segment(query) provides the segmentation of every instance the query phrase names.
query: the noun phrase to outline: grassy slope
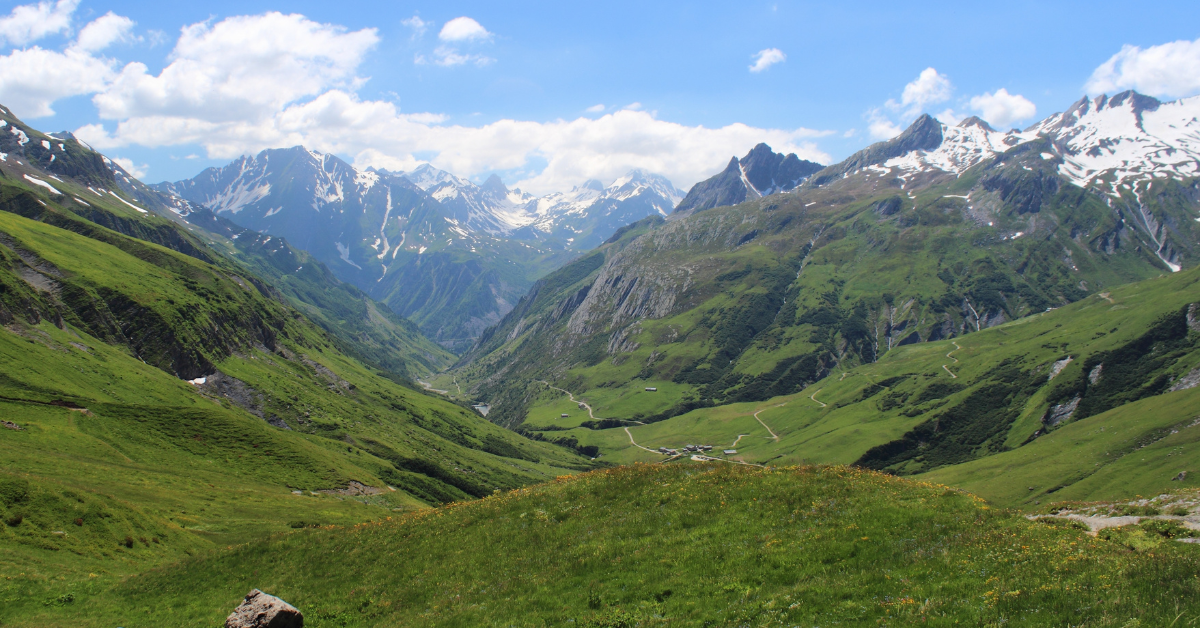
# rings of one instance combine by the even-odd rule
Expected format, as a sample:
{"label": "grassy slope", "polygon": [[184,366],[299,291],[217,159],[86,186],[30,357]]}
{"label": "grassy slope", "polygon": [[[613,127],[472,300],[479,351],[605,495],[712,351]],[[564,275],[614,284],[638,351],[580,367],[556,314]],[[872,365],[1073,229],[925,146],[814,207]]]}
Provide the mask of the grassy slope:
{"label": "grassy slope", "polygon": [[1194,574],[1200,563],[1196,546],[1153,540],[1149,551],[1131,552],[1119,543],[1092,538],[1075,528],[1037,523],[990,508],[963,492],[840,467],[754,470],[723,465],[630,467],[582,475],[481,500],[364,525],[298,532],[211,553],[130,579],[108,592],[82,592],[72,604],[33,610],[10,622],[13,626],[216,625],[250,588],[259,587],[299,606],[311,627],[395,625],[438,626],[878,625],[1128,626],[1132,617],[1152,626],[1200,619],[1200,596]]}
{"label": "grassy slope", "polygon": [[[1020,447],[1041,425],[1051,386],[1076,375],[1087,356],[1123,345],[1143,334],[1159,316],[1200,300],[1200,272],[1195,269],[1167,277],[1123,286],[1063,308],[955,339],[959,350],[949,341],[908,345],[889,352],[879,362],[833,373],[797,394],[762,401],[701,409],[653,424],[628,428],[640,445],[676,447],[691,443],[729,447],[741,433],[736,459],[759,463],[850,463],[859,459],[872,447],[899,438],[939,408],[959,404],[1004,361],[1019,357],[1028,369],[1043,368],[1038,391],[1028,399],[1002,436],[991,440],[997,446],[1017,449],[929,472],[932,479],[968,489],[1007,505],[1035,507],[1033,502],[1054,499],[1106,499],[1165,491],[1181,484],[1170,480],[1181,471],[1200,471],[1196,450],[1186,445],[1200,434],[1191,424],[1200,414],[1200,389],[1164,393],[1068,424]],[[661,457],[632,446],[623,428],[596,430],[574,428],[587,418],[563,394],[543,387],[526,423],[528,429],[547,427],[546,438],[575,438],[580,445],[596,445],[609,462],[654,461]],[[595,406],[597,417],[617,416],[639,396],[655,404],[654,396],[673,393],[661,384],[659,393],[599,388],[577,395]],[[894,392],[900,397],[916,395],[933,383],[960,384],[968,387],[946,399],[880,409],[885,398]],[[1177,377],[1200,365],[1200,355],[1192,350],[1167,369]],[[1076,359],[1051,382],[1046,381],[1049,364],[1069,354]],[[906,379],[866,399],[860,399],[868,385],[898,377]],[[1137,450],[1163,428],[1179,429],[1179,434]],[[751,415],[761,409],[760,417],[780,438],[776,442]],[[1198,485],[1195,472],[1182,485]],[[959,377],[949,378],[945,364]]]}
{"label": "grassy slope", "polygon": [[[0,247],[0,297],[13,319],[0,333],[0,416],[24,429],[0,429],[0,512],[2,519],[0,598],[7,614],[57,596],[63,587],[103,587],[116,579],[206,547],[242,542],[296,524],[358,522],[434,502],[465,498],[550,478],[587,463],[564,450],[525,440],[451,403],[399,386],[337,350],[332,339],[297,314],[207,263],[91,225],[90,237],[0,211],[0,225],[6,244]],[[211,390],[206,394],[170,373],[179,347],[250,388],[248,408],[288,423],[294,429],[282,431]],[[273,331],[274,351],[262,345],[264,336],[226,336],[224,308],[242,315],[252,311]],[[105,342],[91,334],[100,311],[127,334]],[[347,486],[351,480],[384,490],[378,495],[357,497],[317,492]],[[35,266],[59,287],[40,292],[18,277]]]}

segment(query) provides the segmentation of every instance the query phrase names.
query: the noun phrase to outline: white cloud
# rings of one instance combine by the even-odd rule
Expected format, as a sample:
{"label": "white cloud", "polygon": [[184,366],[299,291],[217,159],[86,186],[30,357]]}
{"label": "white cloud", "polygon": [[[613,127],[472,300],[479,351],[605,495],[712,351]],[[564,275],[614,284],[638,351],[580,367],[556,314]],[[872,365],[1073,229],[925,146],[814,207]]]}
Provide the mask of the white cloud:
{"label": "white cloud", "polygon": [[1021,95],[1007,93],[1006,89],[1002,88],[993,93],[986,93],[971,98],[969,102],[971,108],[980,113],[982,118],[995,128],[1002,129],[1010,126],[1015,122],[1032,118],[1036,113],[1036,105]]}
{"label": "white cloud", "polygon": [[430,23],[423,20],[415,14],[412,18],[400,21],[402,25],[409,27],[413,32],[413,38],[418,39],[423,36],[430,24]]}
{"label": "white cloud", "polygon": [[546,122],[503,120],[477,127],[448,124],[445,117],[437,114],[403,114],[389,101],[364,101],[345,91],[331,90],[308,102],[290,105],[268,120],[256,123],[240,121],[213,122],[180,118],[137,118],[120,122],[113,134],[95,125],[78,129],[75,134],[98,148],[111,148],[134,143],[147,146],[203,144],[210,158],[230,158],[268,148],[303,144],[316,150],[353,156],[357,167],[377,166],[397,170],[410,169],[421,163],[414,155],[434,152],[431,164],[463,176],[529,167],[545,162],[544,170],[516,185],[535,193],[563,190],[590,178],[613,179],[635,166],[666,175],[683,188],[709,175],[732,154],[739,154],[763,140],[779,151],[796,153],[804,159],[827,162],[831,158],[815,146],[813,139],[826,134],[806,129],[764,129],[738,124],[712,129],[657,120],[648,112],[623,110],[594,119],[584,118]]}
{"label": "white cloud", "polygon": [[290,102],[316,95],[333,86],[343,87],[359,82],[354,73],[366,52],[379,41],[374,28],[348,32],[342,27],[314,22],[301,15],[272,12],[261,15],[231,17],[214,24],[203,22],[184,27],[167,66],[155,77],[143,63],[129,63],[111,85],[92,98],[102,118],[120,120],[153,116],[179,116],[205,121],[251,120],[272,115]]}
{"label": "white cloud", "polygon": [[[664,174],[682,188],[710,175],[729,159],[760,142],[814,161],[831,161],[814,143],[824,133],[805,129],[770,129],[733,124],[714,129],[662,121],[636,103],[599,117],[546,121],[499,120],[479,127],[456,124],[437,113],[405,113],[394,102],[362,99],[356,94],[363,81],[355,74],[364,54],[378,41],[373,29],[349,32],[339,27],[311,22],[302,16],[273,13],[184,27],[166,68],[153,76],[143,64],[131,63],[93,98],[106,122],[76,129],[77,136],[101,150],[136,145],[151,147],[201,145],[209,159],[227,159],[268,148],[298,145],[352,157],[357,167],[413,168],[426,156],[436,166],[466,177],[494,171],[523,170],[531,174],[517,185],[536,193],[563,190],[591,178],[612,179],[635,167]],[[431,64],[444,60],[434,55]]]}
{"label": "white cloud", "polygon": [[80,32],[78,38],[62,51],[47,50],[37,46],[14,50],[7,55],[0,56],[0,100],[22,118],[35,118],[53,115],[52,103],[63,98],[102,91],[117,74],[115,61],[95,54],[116,41],[131,39],[134,21],[110,12],[86,25]]}
{"label": "white cloud", "polygon": [[623,110],[634,111],[638,111],[643,109],[643,105],[639,102],[634,102],[627,105],[622,108]]}
{"label": "white cloud", "polygon": [[475,20],[465,16],[452,19],[445,24],[437,36],[443,41],[452,42],[481,41],[491,38],[492,34]]}
{"label": "white cloud", "polygon": [[118,41],[128,41],[134,39],[133,32],[134,22],[127,17],[116,15],[111,11],[85,26],[80,32],[72,48],[82,51],[89,52],[99,51]]}
{"label": "white cloud", "polygon": [[[454,48],[446,46],[440,46],[433,51],[435,56],[434,63],[439,65],[448,67],[472,63],[481,67],[494,63],[495,59],[481,54],[475,54],[463,53]],[[418,55],[414,63],[421,64],[426,63],[425,57]]]}
{"label": "white cloud", "polygon": [[602,104],[597,104],[592,106],[585,109],[586,112],[593,113],[599,113],[604,111],[606,107]]}
{"label": "white cloud", "polygon": [[1110,93],[1131,89],[1150,95],[1171,98],[1189,96],[1200,92],[1200,39],[1193,41],[1182,40],[1145,48],[1127,45],[1095,70],[1084,88],[1090,94]]}
{"label": "white cloud", "polygon": [[37,40],[51,34],[63,33],[69,30],[72,16],[80,0],[60,0],[55,3],[44,0],[35,5],[21,5],[14,8],[9,15],[0,19],[0,40],[10,45],[23,45]]}
{"label": "white cloud", "polygon": [[868,111],[866,115],[868,122],[868,133],[873,139],[880,140],[890,139],[898,135],[903,132],[903,128],[883,114],[879,107]]}
{"label": "white cloud", "polygon": [[889,107],[894,109],[907,108],[906,115],[914,117],[929,105],[944,102],[950,99],[954,88],[948,77],[939,73],[933,67],[928,67],[919,74],[918,78],[906,85],[904,89],[899,104],[891,100],[887,103]]}
{"label": "white cloud", "polygon": [[955,126],[968,116],[958,112],[951,108],[948,108],[933,115],[938,120],[948,125]]}
{"label": "white cloud", "polygon": [[758,73],[764,71],[772,65],[786,61],[786,54],[777,48],[768,48],[760,51],[752,56],[755,60],[754,64],[748,67],[751,73]]}
{"label": "white cloud", "polygon": [[119,157],[111,157],[111,159],[123,168],[127,172],[135,178],[142,179],[148,172],[149,166],[145,164],[139,165],[135,164],[131,159]]}

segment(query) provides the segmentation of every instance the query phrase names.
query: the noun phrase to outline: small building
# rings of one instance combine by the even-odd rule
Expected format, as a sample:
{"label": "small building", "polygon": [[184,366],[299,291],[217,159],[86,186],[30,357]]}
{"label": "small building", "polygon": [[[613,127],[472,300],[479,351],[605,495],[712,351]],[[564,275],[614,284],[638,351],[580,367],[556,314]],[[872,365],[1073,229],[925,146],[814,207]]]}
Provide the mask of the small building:
{"label": "small building", "polygon": [[568,418],[569,416],[570,415],[566,413],[562,413],[561,416],[561,418]]}
{"label": "small building", "polygon": [[724,450],[723,451],[724,455],[733,455],[737,454],[737,450],[733,449],[726,449]]}
{"label": "small building", "polygon": [[714,447],[710,445],[704,445],[700,448],[704,451],[711,451]]}
{"label": "small building", "polygon": [[579,403],[578,406],[579,409],[584,409],[586,408],[586,404],[582,403]]}
{"label": "small building", "polygon": [[647,387],[646,386],[645,391],[650,392],[656,392],[658,388],[654,387]]}

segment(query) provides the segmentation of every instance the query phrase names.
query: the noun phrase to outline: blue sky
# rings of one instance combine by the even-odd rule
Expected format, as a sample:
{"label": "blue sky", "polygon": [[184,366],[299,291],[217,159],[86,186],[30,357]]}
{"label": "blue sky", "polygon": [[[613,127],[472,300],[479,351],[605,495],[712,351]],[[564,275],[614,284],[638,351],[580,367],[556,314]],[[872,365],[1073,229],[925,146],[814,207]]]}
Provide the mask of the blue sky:
{"label": "blue sky", "polygon": [[[663,173],[683,188],[712,173],[760,140],[818,161],[836,160],[903,127],[923,110],[950,122],[964,115],[981,115],[997,126],[1023,126],[1066,107],[1088,91],[1134,87],[1167,99],[1200,93],[1200,2],[1115,3],[1111,2],[905,3],[717,2],[705,3],[265,2],[154,3],[60,0],[0,5],[0,100],[38,129],[73,131],[150,181],[185,178],[246,152],[298,143],[339,155],[357,165],[409,169],[422,160],[478,181],[493,172],[538,194],[570,186],[589,178],[612,179],[633,166]],[[1097,70],[1127,46],[1133,46],[1107,72]]]}

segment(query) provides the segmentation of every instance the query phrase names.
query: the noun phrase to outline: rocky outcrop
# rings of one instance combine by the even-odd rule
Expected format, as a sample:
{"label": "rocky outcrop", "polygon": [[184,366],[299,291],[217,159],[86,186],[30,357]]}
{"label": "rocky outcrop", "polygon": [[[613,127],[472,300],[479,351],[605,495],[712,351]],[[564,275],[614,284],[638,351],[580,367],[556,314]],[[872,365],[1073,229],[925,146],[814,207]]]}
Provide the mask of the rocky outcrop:
{"label": "rocky outcrop", "polygon": [[800,159],[794,154],[785,155],[776,153],[766,144],[760,143],[741,159],[733,157],[722,172],[694,185],[677,207],[676,212],[691,210],[698,211],[720,206],[734,205],[749,199],[753,199],[779,192],[792,190],[809,176],[823,167],[818,163]]}
{"label": "rocky outcrop", "polygon": [[900,135],[893,139],[875,144],[854,154],[843,162],[828,167],[812,175],[804,184],[806,188],[817,187],[836,180],[849,173],[855,172],[872,165],[881,164],[894,157],[898,157],[917,150],[934,150],[942,144],[943,138],[942,124],[927,114],[923,114]]}
{"label": "rocky outcrop", "polygon": [[225,628],[303,628],[303,615],[299,610],[281,599],[264,593],[257,588],[246,595],[243,602],[226,619]]}

